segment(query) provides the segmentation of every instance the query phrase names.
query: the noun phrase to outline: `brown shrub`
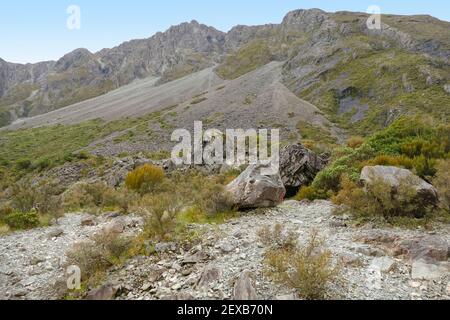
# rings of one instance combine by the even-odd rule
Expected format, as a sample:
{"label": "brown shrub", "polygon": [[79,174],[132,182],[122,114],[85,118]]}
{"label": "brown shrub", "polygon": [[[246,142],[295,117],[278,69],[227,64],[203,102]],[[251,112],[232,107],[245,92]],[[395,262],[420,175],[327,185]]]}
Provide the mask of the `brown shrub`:
{"label": "brown shrub", "polygon": [[267,251],[265,255],[265,262],[269,268],[268,273],[275,281],[286,284],[295,289],[303,299],[325,299],[329,284],[335,281],[340,270],[339,266],[333,264],[331,252],[323,248],[323,242],[318,236],[317,232],[313,231],[306,245],[300,248],[280,248],[276,249],[272,248]]}
{"label": "brown shrub", "polygon": [[352,136],[354,137],[350,137],[347,142],[347,146],[350,148],[355,149],[359,148],[364,142],[365,141],[364,138],[357,136]]}
{"label": "brown shrub", "polygon": [[67,254],[67,266],[75,265],[79,267],[81,271],[82,281],[88,281],[92,278],[96,277],[101,273],[105,272],[107,269],[121,261],[126,255],[131,243],[130,239],[121,236],[115,233],[108,233],[104,232],[95,236],[89,241],[76,244]]}

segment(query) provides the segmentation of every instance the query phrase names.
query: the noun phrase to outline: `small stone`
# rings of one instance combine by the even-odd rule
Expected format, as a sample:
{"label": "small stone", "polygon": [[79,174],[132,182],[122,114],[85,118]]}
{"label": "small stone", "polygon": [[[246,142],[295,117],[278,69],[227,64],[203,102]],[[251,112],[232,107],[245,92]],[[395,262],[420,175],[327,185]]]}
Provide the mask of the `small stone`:
{"label": "small stone", "polygon": [[97,289],[95,289],[89,292],[86,298],[86,300],[102,301],[113,300],[117,294],[118,288],[110,285],[105,285]]}
{"label": "small stone", "polygon": [[422,285],[420,284],[422,283],[413,281],[408,284],[413,288],[418,288]]}
{"label": "small stone", "polygon": [[228,243],[225,243],[221,245],[220,248],[223,253],[230,253],[234,251],[235,249],[236,248],[232,245]]}
{"label": "small stone", "polygon": [[48,234],[48,239],[51,239],[59,237],[64,234],[64,231],[62,229],[58,228],[51,230]]}
{"label": "small stone", "polygon": [[148,291],[151,287],[152,285],[149,283],[145,283],[141,288],[142,291]]}
{"label": "small stone", "polygon": [[45,262],[45,259],[40,257],[32,257],[30,260],[29,264],[32,266],[38,265],[40,263]]}
{"label": "small stone", "polygon": [[296,298],[295,294],[294,294],[290,293],[292,294],[281,295],[276,297],[275,300],[282,301],[291,301],[296,300]]}
{"label": "small stone", "polygon": [[95,224],[95,218],[90,216],[90,217],[83,218],[81,221],[81,226],[94,226]]}
{"label": "small stone", "polygon": [[179,283],[177,283],[171,287],[171,289],[177,291],[181,289],[182,287],[183,286]]}
{"label": "small stone", "polygon": [[378,257],[373,260],[370,267],[373,269],[378,270],[379,270],[384,273],[387,273],[393,270],[394,269],[396,264],[394,260],[388,257]]}
{"label": "small stone", "polygon": [[191,273],[192,275],[193,270],[190,268],[186,268],[188,269],[183,269],[181,272],[182,276],[186,276],[185,277],[190,275]]}

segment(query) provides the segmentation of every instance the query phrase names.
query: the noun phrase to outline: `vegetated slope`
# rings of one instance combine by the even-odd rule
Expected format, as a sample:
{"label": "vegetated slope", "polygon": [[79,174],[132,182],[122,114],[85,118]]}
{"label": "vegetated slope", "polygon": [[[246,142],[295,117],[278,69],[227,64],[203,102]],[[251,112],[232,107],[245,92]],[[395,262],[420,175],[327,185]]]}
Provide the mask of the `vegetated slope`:
{"label": "vegetated slope", "polygon": [[0,141],[0,158],[12,164],[33,154],[33,161],[48,160],[60,162],[71,153],[89,146],[91,151],[104,155],[115,155],[148,151],[170,150],[173,144],[170,140],[173,130],[177,128],[192,129],[195,121],[203,121],[205,128],[230,129],[279,128],[283,141],[297,142],[304,134],[303,123],[323,132],[323,137],[333,142],[342,140],[343,136],[342,132],[326,119],[317,107],[297,97],[281,83],[282,63],[273,62],[234,80],[221,80],[210,68],[174,81],[154,87],[155,79],[142,80],[111,92],[106,95],[19,122],[5,128]]}

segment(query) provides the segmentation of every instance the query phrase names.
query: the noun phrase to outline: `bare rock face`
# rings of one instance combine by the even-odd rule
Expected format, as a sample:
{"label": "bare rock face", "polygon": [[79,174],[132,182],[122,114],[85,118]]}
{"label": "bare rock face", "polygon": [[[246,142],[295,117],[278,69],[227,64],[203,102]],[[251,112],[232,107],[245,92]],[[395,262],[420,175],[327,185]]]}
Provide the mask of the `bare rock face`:
{"label": "bare rock face", "polygon": [[417,213],[418,217],[423,216],[425,208],[429,206],[436,206],[438,202],[438,196],[437,191],[433,186],[414,174],[408,170],[395,167],[383,166],[368,166],[363,169],[360,178],[361,182],[368,188],[374,185],[377,181],[382,181],[391,187],[390,192],[394,194],[398,193],[401,186],[408,186],[417,191],[416,199],[414,199],[418,207]]}
{"label": "bare rock face", "polygon": [[319,171],[320,171],[326,166],[326,161],[322,159],[299,143],[295,145],[290,145],[283,148],[280,152],[280,171],[282,182],[287,190],[293,189],[298,190],[299,188],[312,182]]}
{"label": "bare rock face", "polygon": [[240,209],[275,207],[282,202],[286,194],[286,190],[281,179],[280,174],[269,176],[261,173],[265,166],[261,165],[251,165],[237,178],[226,187],[226,191],[230,194],[233,204]]}

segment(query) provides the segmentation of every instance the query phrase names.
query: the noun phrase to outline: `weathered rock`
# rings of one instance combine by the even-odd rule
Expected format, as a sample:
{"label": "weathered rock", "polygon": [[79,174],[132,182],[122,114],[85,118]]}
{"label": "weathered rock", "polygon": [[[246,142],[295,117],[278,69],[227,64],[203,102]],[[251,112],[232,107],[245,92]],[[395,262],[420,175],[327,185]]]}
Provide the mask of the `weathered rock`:
{"label": "weathered rock", "polygon": [[110,234],[119,234],[123,233],[126,227],[126,223],[123,219],[119,218],[116,218],[115,220],[107,224],[103,229],[105,233]]}
{"label": "weathered rock", "polygon": [[400,187],[408,186],[416,191],[418,193],[413,200],[417,206],[416,217],[422,217],[425,213],[425,209],[429,206],[436,206],[438,202],[438,196],[437,191],[433,186],[414,174],[408,170],[395,167],[385,166],[368,166],[363,168],[360,179],[366,188],[370,189],[377,181],[382,181],[391,187],[391,193],[396,196],[400,191]]}
{"label": "weathered rock", "polygon": [[420,260],[420,259],[431,262],[436,261],[446,261],[450,255],[449,246],[445,240],[438,236],[425,236],[412,239],[407,239],[399,240],[393,243],[392,252],[393,255],[402,256],[407,259],[412,260]]}
{"label": "weathered rock", "polygon": [[286,190],[279,174],[271,175],[263,175],[261,171],[269,167],[262,165],[251,165],[237,178],[226,187],[226,192],[228,192],[234,205],[240,209],[261,208],[272,207],[276,206],[282,202],[286,193]]}
{"label": "weathered rock", "polygon": [[244,271],[240,276],[236,283],[234,288],[233,295],[234,300],[255,300],[257,299],[257,295],[256,291],[253,286],[252,282],[250,278],[250,272],[248,271]]}
{"label": "weathered rock", "polygon": [[197,284],[197,287],[202,287],[206,286],[215,281],[219,280],[222,274],[222,270],[218,267],[214,265],[209,265],[205,267],[205,268],[201,275],[201,276]]}
{"label": "weathered rock", "polygon": [[396,264],[395,260],[392,259],[388,257],[378,257],[373,260],[370,266],[371,270],[378,270],[383,273],[387,273],[391,271],[395,268]]}
{"label": "weathered rock", "polygon": [[64,230],[63,230],[60,228],[56,228],[48,232],[48,238],[51,239],[59,237],[64,234]]}
{"label": "weathered rock", "polygon": [[413,262],[412,267],[412,274],[411,272],[412,279],[419,280],[419,279],[424,280],[434,280],[450,274],[450,263],[443,263],[435,264],[429,263],[423,260],[418,260]]}
{"label": "weathered rock", "polygon": [[110,285],[105,285],[101,287],[93,290],[89,292],[86,298],[86,300],[105,301],[114,299],[117,293],[118,289],[117,287]]}
{"label": "weathered rock", "polygon": [[291,189],[298,190],[299,188],[312,182],[319,171],[323,169],[326,164],[326,161],[318,156],[317,155],[300,144],[292,145],[284,147],[280,150],[280,173],[283,184],[288,191]]}
{"label": "weathered rock", "polygon": [[95,223],[95,218],[91,216],[87,217],[86,217],[81,220],[81,226],[93,226],[97,223]]}
{"label": "weathered rock", "polygon": [[154,247],[155,252],[158,253],[162,253],[166,252],[175,251],[177,248],[177,244],[174,242],[169,242],[167,243],[157,243]]}
{"label": "weathered rock", "polygon": [[208,259],[208,255],[205,253],[201,251],[199,251],[193,254],[186,255],[181,262],[182,265],[195,264],[204,261]]}
{"label": "weathered rock", "polygon": [[446,84],[445,86],[444,84],[444,90],[448,93],[450,94],[450,84]]}

